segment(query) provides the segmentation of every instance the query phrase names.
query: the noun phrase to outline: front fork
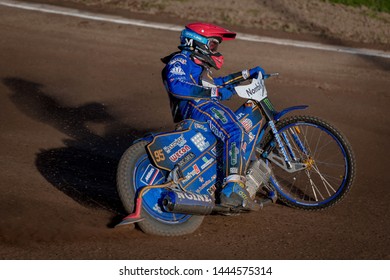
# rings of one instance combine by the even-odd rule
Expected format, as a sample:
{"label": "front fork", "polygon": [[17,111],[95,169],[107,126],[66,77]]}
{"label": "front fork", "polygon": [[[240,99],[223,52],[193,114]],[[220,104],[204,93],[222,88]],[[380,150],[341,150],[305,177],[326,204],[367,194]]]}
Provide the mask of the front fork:
{"label": "front fork", "polygon": [[[274,153],[275,142],[271,142],[268,150],[263,153],[263,157],[266,158],[286,171],[290,173],[306,169],[307,165],[299,161],[295,153],[291,142],[285,132],[280,133],[277,129],[275,124],[273,120],[268,121],[269,128],[270,127],[275,139],[281,155]],[[307,151],[304,146],[304,145],[299,137],[293,129],[291,129],[290,132],[293,140],[296,145],[303,153],[307,155]]]}
{"label": "front fork", "polygon": [[[269,125],[273,134],[275,138],[284,158],[284,160],[288,169],[292,169],[292,165],[288,156],[284,145],[282,141],[278,131],[273,120],[271,120],[270,122],[269,120]],[[288,145],[289,151],[291,151],[291,147],[289,146]]]}

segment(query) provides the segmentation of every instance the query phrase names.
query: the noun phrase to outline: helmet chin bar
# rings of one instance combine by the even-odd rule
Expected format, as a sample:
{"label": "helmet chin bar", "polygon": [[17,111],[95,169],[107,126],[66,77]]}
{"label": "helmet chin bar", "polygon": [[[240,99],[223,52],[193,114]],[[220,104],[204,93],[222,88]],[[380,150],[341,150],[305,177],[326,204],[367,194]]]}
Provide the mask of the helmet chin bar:
{"label": "helmet chin bar", "polygon": [[222,66],[224,62],[224,58],[222,54],[218,53],[211,55],[211,59],[214,61],[215,65],[216,66],[212,66],[216,69],[219,70]]}
{"label": "helmet chin bar", "polygon": [[194,60],[196,59],[201,62],[203,66],[204,66],[212,67],[218,70],[222,67],[224,60],[224,58],[222,54],[220,53],[210,54],[206,54],[196,49],[197,50],[193,51],[191,56]]}

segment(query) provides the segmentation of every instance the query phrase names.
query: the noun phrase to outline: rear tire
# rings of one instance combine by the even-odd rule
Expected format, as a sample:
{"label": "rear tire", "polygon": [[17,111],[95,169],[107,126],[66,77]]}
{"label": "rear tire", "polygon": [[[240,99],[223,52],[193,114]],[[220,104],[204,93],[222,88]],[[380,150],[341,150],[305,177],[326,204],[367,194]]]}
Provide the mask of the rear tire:
{"label": "rear tire", "polygon": [[[202,223],[204,216],[199,216],[168,213],[161,213],[161,203],[158,198],[162,197],[161,196],[162,189],[149,190],[148,200],[143,200],[143,204],[141,212],[141,217],[145,219],[138,223],[141,230],[148,234],[164,236],[178,236],[193,233]],[[151,164],[144,147],[149,143],[145,141],[141,141],[128,148],[122,157],[119,163],[117,173],[117,187],[119,195],[124,207],[128,213],[133,213],[137,190],[145,186],[139,179],[145,167]],[[156,183],[160,184],[165,183],[157,181]]]}

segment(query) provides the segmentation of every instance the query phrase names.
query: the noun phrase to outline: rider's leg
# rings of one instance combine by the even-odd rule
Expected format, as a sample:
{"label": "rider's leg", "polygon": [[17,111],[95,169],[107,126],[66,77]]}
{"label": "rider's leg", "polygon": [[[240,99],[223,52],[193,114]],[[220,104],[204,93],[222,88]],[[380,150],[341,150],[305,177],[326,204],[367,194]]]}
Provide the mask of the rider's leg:
{"label": "rider's leg", "polygon": [[227,148],[225,152],[224,162],[226,163],[226,174],[220,195],[220,205],[228,207],[238,208],[246,210],[257,210],[260,208],[258,204],[253,201],[246,189],[245,184],[245,172],[246,160],[244,156],[245,152],[244,146],[247,146],[243,143],[248,143],[249,138],[242,126],[241,123],[235,122],[235,125],[231,125],[229,130],[230,136],[225,143]]}
{"label": "rider's leg", "polygon": [[193,106],[192,118],[202,121],[207,121],[214,134],[224,142],[224,150],[223,158],[225,165],[225,180],[220,195],[221,206],[230,207],[238,207],[242,209],[253,210],[257,210],[257,204],[253,202],[245,188],[245,181],[244,183],[246,160],[244,157],[246,143],[248,143],[249,138],[242,125],[237,119],[233,111],[220,103],[216,102],[206,102],[198,106]]}

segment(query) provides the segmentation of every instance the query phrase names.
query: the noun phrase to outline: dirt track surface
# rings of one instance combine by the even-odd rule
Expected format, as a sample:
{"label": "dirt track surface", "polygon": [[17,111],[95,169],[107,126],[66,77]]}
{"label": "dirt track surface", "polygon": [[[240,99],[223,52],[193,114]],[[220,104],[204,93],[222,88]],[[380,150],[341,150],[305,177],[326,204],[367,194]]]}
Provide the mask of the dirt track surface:
{"label": "dirt track surface", "polygon": [[[356,153],[358,174],[352,191],[342,203],[327,211],[315,213],[304,212],[279,205],[269,207],[259,212],[234,217],[208,216],[198,231],[191,235],[172,238],[149,236],[139,230],[115,229],[111,228],[124,213],[115,189],[115,173],[119,157],[132,141],[148,131],[164,131],[173,127],[170,115],[168,100],[160,79],[161,64],[159,58],[176,50],[179,33],[90,21],[0,7],[0,144],[0,250],[2,259],[390,259],[389,175],[388,166],[390,126],[389,112],[390,60],[377,58],[239,41],[229,42],[221,47],[226,61],[224,70],[214,74],[221,75],[261,64],[268,72],[280,71],[280,78],[268,81],[268,86],[271,97],[278,108],[301,104],[310,104],[308,113],[327,119],[343,131],[350,141]],[[230,104],[235,107],[241,103],[236,97]]]}

